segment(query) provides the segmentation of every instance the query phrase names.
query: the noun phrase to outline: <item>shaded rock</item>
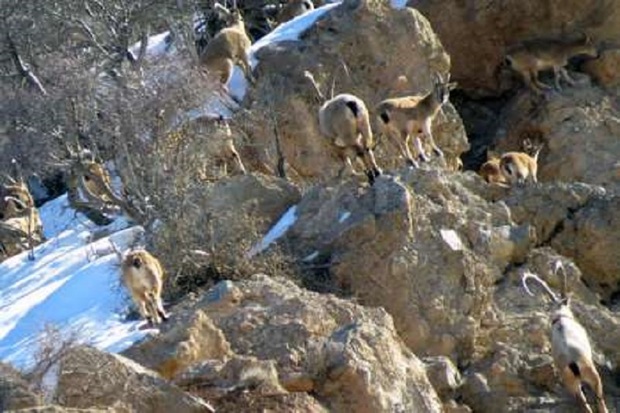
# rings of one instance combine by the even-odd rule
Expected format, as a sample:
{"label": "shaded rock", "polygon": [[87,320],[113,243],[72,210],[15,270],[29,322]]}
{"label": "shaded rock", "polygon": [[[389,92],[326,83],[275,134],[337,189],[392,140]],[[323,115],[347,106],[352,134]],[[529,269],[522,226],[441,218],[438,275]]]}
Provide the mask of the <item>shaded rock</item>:
{"label": "shaded rock", "polygon": [[[426,376],[422,363],[404,345],[397,336],[390,316],[384,310],[365,308],[344,300],[303,290],[289,281],[272,279],[264,275],[255,275],[249,280],[221,283],[194,303],[185,303],[175,309],[176,319],[164,325],[159,336],[151,341],[155,352],[166,353],[156,347],[170,347],[170,341],[183,336],[176,333],[174,323],[192,329],[192,325],[179,322],[199,310],[205,313],[221,331],[234,355],[219,360],[196,357],[193,364],[176,376],[177,382],[187,389],[194,389],[199,385],[201,394],[222,395],[215,403],[229,395],[238,386],[258,389],[260,403],[264,403],[264,391],[275,393],[283,403],[310,403],[305,396],[291,396],[288,392],[310,392],[333,412],[347,411],[354,405],[357,411],[390,412],[400,409],[404,411],[440,411],[440,403]],[[259,370],[265,372],[271,371],[269,366],[276,366],[277,376],[268,386],[258,385],[246,386],[235,382],[247,382],[243,371]],[[198,339],[193,342],[198,348],[203,341]],[[139,354],[130,349],[124,354]],[[135,347],[146,348],[142,342]],[[205,335],[214,333],[204,329]],[[193,356],[200,353],[188,351]],[[260,375],[273,377],[272,373]]]}
{"label": "shaded rock", "polygon": [[81,408],[99,408],[112,407],[115,411],[188,412],[199,412],[212,411],[209,405],[201,399],[190,395],[163,380],[155,373],[124,357],[101,352],[93,348],[81,346],[70,350],[60,361],[56,385],[53,394],[53,400],[61,406]]}
{"label": "shaded rock", "polygon": [[466,2],[451,0],[439,2],[430,0],[409,0],[408,5],[417,9],[428,18],[452,59],[453,77],[468,93],[479,96],[495,95],[516,82],[522,82],[502,65],[507,49],[527,40],[546,39],[560,39],[577,35],[584,31],[590,34],[596,43],[617,39],[620,34],[620,14],[617,1],[588,0],[584,1],[572,0],[561,2],[530,0],[513,0],[491,3],[476,0]]}
{"label": "shaded rock", "polygon": [[42,400],[42,396],[32,391],[28,382],[24,376],[20,372],[9,365],[4,363],[0,363],[0,411],[22,409],[36,406],[40,404]]}
{"label": "shaded rock", "polygon": [[40,406],[16,410],[16,412],[23,413],[113,413],[115,410],[111,408],[101,409],[96,409],[92,408],[86,409],[82,409],[70,408],[52,405],[47,405],[45,406]]}
{"label": "shaded rock", "polygon": [[308,394],[291,391],[290,394],[280,383],[275,363],[271,361],[263,361],[252,357],[234,356],[226,361],[210,360],[200,363],[184,371],[175,381],[180,386],[202,397],[213,401],[218,412],[226,411],[233,412],[263,412],[265,408],[274,411],[305,411],[320,412],[327,411],[317,400]]}
{"label": "shaded rock", "polygon": [[599,58],[585,62],[583,66],[583,70],[590,75],[597,84],[607,88],[619,86],[620,84],[620,74],[617,69],[620,65],[620,50],[615,50],[606,50],[601,52]]}
{"label": "shaded rock", "polygon": [[449,358],[441,356],[437,357],[430,357],[424,358],[424,361],[428,377],[433,386],[442,400],[450,400],[454,395],[455,391],[461,384],[461,378],[460,373],[456,367]]}
{"label": "shaded rock", "polygon": [[[259,62],[257,68],[259,81],[249,97],[251,111],[248,134],[256,147],[263,148],[260,162],[268,165],[276,165],[276,132],[284,158],[297,179],[334,177],[341,166],[328,140],[319,134],[318,111],[322,104],[311,84],[304,74],[306,70],[311,72],[325,95],[329,97],[332,79],[336,79],[334,94],[351,93],[365,101],[374,120],[373,108],[383,99],[400,94],[427,94],[432,89],[434,73],[446,74],[450,68],[450,59],[427,21],[420,13],[411,9],[395,10],[385,1],[369,1],[348,0],[329,11],[302,35],[300,41],[286,41],[262,48],[257,54]],[[452,106],[447,104],[434,122],[433,131],[436,142],[445,152],[448,164],[453,164],[461,153],[469,148],[461,120]],[[402,166],[405,160],[399,159],[384,144],[377,148],[377,161],[381,167]],[[406,91],[396,87],[400,75],[406,78]],[[275,166],[269,166],[265,169],[274,170]]]}

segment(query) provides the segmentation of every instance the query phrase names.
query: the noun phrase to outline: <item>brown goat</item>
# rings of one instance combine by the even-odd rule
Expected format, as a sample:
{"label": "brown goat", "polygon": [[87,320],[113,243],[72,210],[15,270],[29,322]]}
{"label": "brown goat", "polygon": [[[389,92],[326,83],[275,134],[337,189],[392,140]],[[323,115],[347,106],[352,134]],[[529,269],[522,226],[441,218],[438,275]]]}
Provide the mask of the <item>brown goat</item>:
{"label": "brown goat", "polygon": [[239,10],[230,11],[216,2],[215,8],[219,11],[226,17],[229,23],[229,27],[222,29],[207,45],[200,59],[201,63],[205,66],[208,72],[217,76],[223,90],[227,93],[229,92],[227,85],[232,75],[235,64],[239,64],[249,82],[254,82],[248,55],[251,45],[251,41],[246,31],[243,18]]}
{"label": "brown goat", "polygon": [[161,298],[163,283],[164,273],[160,263],[155,257],[145,250],[135,250],[127,253],[123,259],[121,264],[122,274],[122,281],[128,290],[142,317],[146,319],[149,325],[158,324],[163,320],[167,320],[168,316],[164,310]]}
{"label": "brown goat", "polygon": [[432,122],[443,105],[448,101],[450,92],[457,84],[448,82],[449,78],[445,81],[438,77],[434,86],[433,91],[421,99],[417,96],[410,96],[387,99],[379,103],[376,110],[382,135],[387,135],[389,139],[398,146],[402,156],[406,159],[407,164],[411,166],[418,166],[411,153],[409,147],[412,134],[416,134],[414,141],[419,159],[427,162],[429,158],[425,153],[420,136],[426,138],[436,156],[443,157],[443,153],[435,143],[431,131]]}
{"label": "brown goat", "polygon": [[282,8],[279,12],[277,18],[278,25],[290,20],[309,11],[314,9],[314,3],[310,0],[289,0]]}
{"label": "brown goat", "polygon": [[[25,211],[25,208],[30,208],[34,207],[34,201],[25,183],[23,182],[17,182],[13,181],[13,183],[9,185],[4,185],[0,186],[0,220],[3,220],[24,215]],[[22,202],[15,202],[16,199]]]}
{"label": "brown goat", "polygon": [[509,152],[502,155],[500,161],[499,166],[502,174],[508,183],[512,186],[516,184],[522,187],[527,182],[537,183],[538,158],[541,148],[538,148],[533,157],[523,152]]}
{"label": "brown goat", "polygon": [[551,89],[551,86],[542,83],[538,78],[538,72],[546,70],[553,70],[554,74],[554,83],[557,90],[561,90],[560,81],[562,77],[569,85],[574,85],[575,81],[569,76],[565,67],[571,57],[579,55],[585,55],[591,57],[598,57],[597,47],[593,44],[588,36],[584,34],[583,39],[575,40],[569,42],[553,41],[540,41],[522,45],[511,53],[506,56],[506,61],[510,67],[521,75],[528,87],[535,91],[540,93],[545,89]]}
{"label": "brown goat", "polygon": [[373,183],[376,177],[382,173],[376,163],[372,149],[374,145],[367,107],[361,99],[351,94],[340,94],[325,102],[319,110],[319,125],[322,134],[330,139],[332,144],[338,151],[339,156],[344,163],[343,167],[340,172],[341,176],[347,167],[355,174],[350,158],[352,154],[362,160],[369,182]]}

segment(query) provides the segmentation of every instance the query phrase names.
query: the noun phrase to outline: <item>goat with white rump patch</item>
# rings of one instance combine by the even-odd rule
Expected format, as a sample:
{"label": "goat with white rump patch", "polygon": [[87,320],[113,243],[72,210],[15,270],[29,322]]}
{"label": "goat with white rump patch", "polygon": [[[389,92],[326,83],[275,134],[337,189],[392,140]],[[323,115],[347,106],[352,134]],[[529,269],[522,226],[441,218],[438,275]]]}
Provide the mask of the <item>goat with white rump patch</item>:
{"label": "goat with white rump patch", "polygon": [[160,263],[155,257],[145,250],[141,249],[127,252],[122,260],[121,266],[122,274],[122,281],[128,290],[142,317],[146,319],[149,325],[157,324],[168,319],[168,316],[164,310],[161,297],[163,285],[164,272]]}
{"label": "goat with white rump patch", "polygon": [[[365,173],[370,183],[374,183],[375,179],[382,173],[376,162],[373,151],[374,143],[367,106],[361,98],[344,92],[324,102],[318,112],[320,133],[331,141],[332,146],[336,148],[338,155],[344,164],[338,176],[342,176],[347,168],[354,174],[356,174],[350,159],[351,155],[362,160],[365,168]],[[312,84],[319,99],[326,100],[311,72],[306,71],[304,75]]]}
{"label": "goat with white rump patch", "polygon": [[562,273],[562,291],[559,297],[553,292],[546,282],[536,275],[526,271],[522,278],[522,285],[529,295],[534,295],[527,286],[527,281],[531,279],[539,283],[552,300],[555,308],[551,317],[551,338],[554,363],[561,376],[565,386],[576,399],[581,408],[586,412],[592,413],[592,410],[588,404],[582,389],[582,383],[587,383],[593,390],[596,396],[599,413],[608,413],[604,398],[602,383],[592,358],[592,350],[586,330],[576,319],[570,308],[567,293],[567,277],[562,263],[557,260],[554,270],[554,274]]}

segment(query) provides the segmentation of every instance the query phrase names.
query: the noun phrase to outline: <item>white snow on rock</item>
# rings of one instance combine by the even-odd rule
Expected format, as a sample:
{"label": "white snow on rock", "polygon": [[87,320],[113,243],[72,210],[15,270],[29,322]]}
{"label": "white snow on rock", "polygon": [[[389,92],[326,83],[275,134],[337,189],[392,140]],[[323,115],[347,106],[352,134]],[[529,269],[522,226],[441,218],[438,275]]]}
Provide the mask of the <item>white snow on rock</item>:
{"label": "white snow on rock", "polygon": [[278,221],[259,242],[252,247],[246,254],[247,258],[251,258],[265,250],[274,242],[287,232],[286,231],[297,221],[297,205],[294,205],[287,210]]}

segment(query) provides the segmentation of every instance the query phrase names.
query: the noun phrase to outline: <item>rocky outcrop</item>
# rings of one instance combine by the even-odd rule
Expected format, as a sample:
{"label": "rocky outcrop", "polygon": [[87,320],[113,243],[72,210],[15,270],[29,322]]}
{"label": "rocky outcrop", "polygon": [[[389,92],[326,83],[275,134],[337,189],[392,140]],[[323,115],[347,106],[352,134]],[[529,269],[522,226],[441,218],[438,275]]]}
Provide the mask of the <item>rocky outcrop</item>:
{"label": "rocky outcrop", "polygon": [[394,318],[397,329],[410,348],[422,355],[445,355],[457,360],[470,358],[475,350],[476,332],[489,316],[491,308],[491,287],[502,275],[503,270],[508,264],[522,262],[528,250],[535,242],[534,231],[529,224],[516,225],[511,221],[509,210],[502,204],[491,204],[465,187],[470,186],[481,193],[485,192],[485,183],[473,174],[448,174],[433,170],[406,171],[397,177],[381,177],[371,188],[361,189],[343,185],[333,188],[324,188],[309,192],[298,206],[299,217],[286,236],[299,258],[309,266],[330,263],[330,272],[337,287],[358,297],[367,305],[384,307]]}
{"label": "rocky outcrop", "polygon": [[[543,295],[532,299],[522,291],[519,279],[522,270],[526,267],[546,278],[555,289],[561,285],[551,271],[555,260],[562,259],[569,270],[569,284],[576,313],[591,335],[598,361],[604,366],[607,360],[615,364],[620,354],[613,344],[619,338],[603,331],[618,331],[617,322],[611,312],[600,304],[601,297],[610,300],[615,288],[600,284],[607,276],[610,283],[616,259],[610,256],[615,245],[615,224],[610,212],[617,209],[616,198],[606,195],[602,188],[583,184],[547,184],[497,191],[473,173],[458,174],[422,169],[401,171],[397,176],[381,176],[372,187],[358,187],[348,182],[334,187],[317,187],[307,193],[298,205],[297,220],[287,233],[284,242],[308,269],[308,285],[313,286],[312,268],[316,267],[324,282],[327,267],[334,291],[355,296],[362,304],[384,307],[392,316],[400,336],[418,355],[443,357],[456,365],[469,367],[460,372],[452,371],[447,363],[430,364],[432,381],[449,411],[467,411],[467,406],[458,405],[455,400],[463,401],[475,411],[491,411],[498,406],[508,406],[515,411],[540,408],[547,403],[539,389],[552,393],[555,402],[566,397],[552,365],[549,338],[550,324]],[[581,246],[580,239],[593,241],[587,245],[603,244],[598,249]],[[454,380],[459,373],[463,376],[462,385]],[[595,268],[584,256],[597,263]]]}
{"label": "rocky outcrop", "polygon": [[89,347],[77,347],[68,351],[59,362],[54,387],[51,391],[51,399],[61,406],[77,408],[112,408],[116,411],[187,412],[204,412],[213,411],[207,402],[190,395],[163,380],[154,373],[124,357],[105,353]]}
{"label": "rocky outcrop", "polygon": [[[178,368],[172,373],[176,382],[184,388],[206,394],[216,407],[229,406],[232,392],[248,387],[258,403],[265,403],[265,394],[275,394],[282,403],[308,403],[328,406],[330,411],[339,412],[354,410],[364,412],[421,411],[429,412],[440,411],[441,404],[427,378],[423,365],[398,337],[391,318],[384,310],[365,308],[330,295],[322,295],[301,289],[289,281],[272,279],[264,275],[256,275],[249,280],[236,282],[222,282],[202,297],[176,308],[172,320],[164,325],[160,334],[127,350],[124,354],[145,365],[168,374],[167,367],[174,364]],[[194,335],[194,341],[186,338],[198,333],[197,324],[212,325],[221,331],[201,330],[206,336]],[[220,351],[224,338],[229,345],[230,351]],[[296,393],[310,393],[317,399],[313,402],[305,396]],[[148,356],[150,352],[168,356],[155,359]],[[179,335],[179,328],[189,330]]]}
{"label": "rocky outcrop", "polygon": [[483,96],[496,95],[503,90],[521,82],[503,63],[507,49],[526,40],[545,39],[560,39],[576,35],[584,31],[590,34],[595,42],[600,45],[616,40],[620,34],[620,15],[619,2],[615,0],[570,0],[559,2],[532,0],[511,0],[491,3],[479,0],[464,2],[457,0],[442,1],[424,0],[409,0],[408,5],[417,9],[428,18],[452,59],[453,76],[466,91],[473,96]]}
{"label": "rocky outcrop", "polygon": [[538,177],[540,181],[582,182],[609,187],[617,187],[620,182],[619,163],[616,155],[620,150],[620,112],[614,102],[616,98],[599,88],[576,88],[565,89],[562,93],[550,93],[544,98],[535,98],[526,93],[518,95],[505,106],[501,114],[501,123],[495,138],[495,150],[500,152],[520,150],[525,139],[529,139],[535,144],[543,144],[539,160]]}
{"label": "rocky outcrop", "polygon": [[[425,94],[431,91],[434,73],[446,74],[450,69],[450,59],[428,22],[420,13],[411,9],[395,10],[385,1],[345,0],[342,4],[329,11],[304,33],[299,41],[286,41],[264,47],[258,51],[258,82],[248,98],[250,106],[248,134],[255,147],[262,148],[258,163],[267,164],[269,170],[274,170],[277,160],[275,143],[279,142],[281,151],[293,177],[305,179],[333,177],[341,166],[330,145],[329,141],[320,135],[318,125],[318,110],[322,103],[304,72],[311,72],[325,95],[329,96],[332,82],[335,78],[334,94],[351,92],[366,102],[374,121],[373,107],[385,98],[404,94]],[[448,104],[434,122],[433,131],[437,144],[444,150],[449,164],[454,164],[461,153],[469,148],[461,120],[452,106]],[[404,161],[383,144],[377,148],[377,160],[381,167],[402,166]],[[399,83],[399,76],[406,76],[404,84]]]}
{"label": "rocky outcrop", "polygon": [[26,378],[18,371],[9,365],[4,363],[0,363],[0,411],[23,409],[36,406],[40,404],[42,400],[42,396],[31,390],[30,386]]}

